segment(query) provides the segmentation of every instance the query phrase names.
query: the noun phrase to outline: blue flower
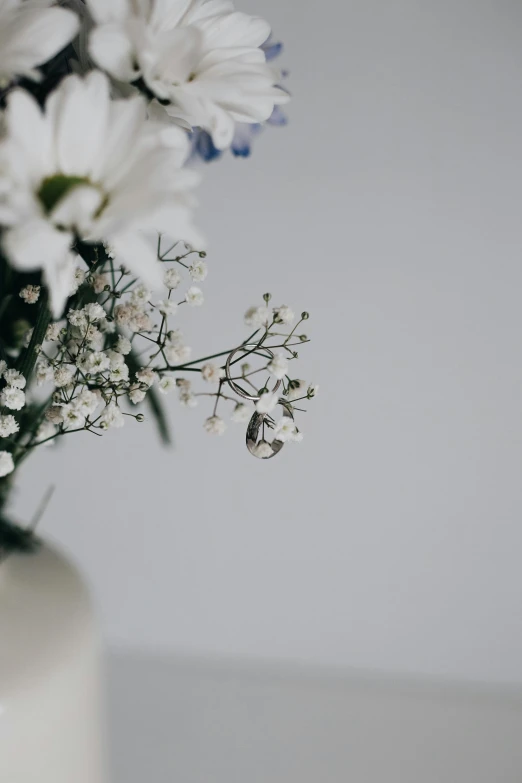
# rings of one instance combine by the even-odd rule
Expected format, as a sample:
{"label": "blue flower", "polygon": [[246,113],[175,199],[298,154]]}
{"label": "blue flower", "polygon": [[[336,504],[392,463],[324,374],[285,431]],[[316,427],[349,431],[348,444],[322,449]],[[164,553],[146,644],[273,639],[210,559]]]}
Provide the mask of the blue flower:
{"label": "blue flower", "polygon": [[214,144],[210,135],[205,131],[199,129],[195,129],[192,134],[192,147],[191,158],[200,156],[206,163],[219,158],[222,154],[222,151],[217,149]]}

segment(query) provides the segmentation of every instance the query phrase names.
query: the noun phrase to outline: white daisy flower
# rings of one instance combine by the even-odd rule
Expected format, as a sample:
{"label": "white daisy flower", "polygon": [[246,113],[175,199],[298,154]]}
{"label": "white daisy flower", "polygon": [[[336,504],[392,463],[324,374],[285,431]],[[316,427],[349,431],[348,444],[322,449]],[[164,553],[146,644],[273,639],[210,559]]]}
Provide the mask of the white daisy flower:
{"label": "white daisy flower", "polygon": [[108,78],[95,70],[82,79],[75,75],[65,78],[48,99],[43,112],[29,93],[16,89],[9,97],[5,114],[6,132],[0,144],[0,223],[7,227],[3,239],[4,251],[14,266],[22,270],[43,269],[54,315],[60,315],[74,281],[69,250],[76,236],[89,243],[110,243],[117,260],[152,287],[161,285],[162,272],[153,245],[147,242],[142,231],[164,231],[190,241],[202,241],[192,226],[193,189],[199,179],[195,172],[182,168],[188,149],[186,134],[175,126],[159,132],[156,123],[147,119],[145,101],[139,96],[121,100],[111,100]]}
{"label": "white daisy flower", "polygon": [[79,27],[79,19],[72,11],[54,6],[51,2],[37,2],[33,0],[0,0],[0,83],[7,86],[16,75],[35,80],[42,78],[36,69],[38,65],[43,65],[67,45],[75,36]]}
{"label": "white daisy flower", "polygon": [[276,105],[288,102],[288,94],[276,85],[280,77],[279,72],[267,63],[264,51],[260,48],[270,35],[270,26],[262,19],[235,11],[232,3],[225,0],[152,0],[147,2],[86,0],[96,25],[90,36],[90,53],[96,64],[119,81],[132,83],[141,78],[149,91],[166,105],[166,112],[178,122],[189,127],[200,127],[209,131],[218,150],[231,146],[237,123],[261,123],[269,119]]}

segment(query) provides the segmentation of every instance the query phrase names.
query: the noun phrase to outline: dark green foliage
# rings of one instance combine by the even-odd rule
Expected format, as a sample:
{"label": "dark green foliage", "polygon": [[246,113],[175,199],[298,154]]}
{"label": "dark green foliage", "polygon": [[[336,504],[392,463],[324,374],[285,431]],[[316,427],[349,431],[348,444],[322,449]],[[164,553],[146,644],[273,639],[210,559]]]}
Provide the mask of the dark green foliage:
{"label": "dark green foliage", "polygon": [[0,517],[0,558],[12,552],[30,553],[35,552],[38,548],[40,541],[31,529],[23,528],[16,524],[9,521],[3,517]]}

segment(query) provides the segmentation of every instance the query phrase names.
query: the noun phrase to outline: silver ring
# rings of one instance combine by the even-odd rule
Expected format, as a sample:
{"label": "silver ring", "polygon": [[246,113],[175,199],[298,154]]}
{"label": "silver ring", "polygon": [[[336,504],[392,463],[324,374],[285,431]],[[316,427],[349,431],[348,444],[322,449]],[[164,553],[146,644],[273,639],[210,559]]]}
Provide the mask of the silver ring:
{"label": "silver ring", "polygon": [[[253,343],[240,346],[230,353],[227,359],[225,367],[226,379],[229,385],[237,395],[251,401],[256,402],[260,399],[260,395],[254,395],[250,394],[243,389],[231,378],[230,369],[231,361],[234,355],[245,348],[258,348],[267,352],[270,356],[264,358],[274,358],[274,354],[269,348]],[[281,380],[278,380],[271,392],[275,393],[279,388],[282,382]]]}
{"label": "silver ring", "polygon": [[[283,441],[276,439],[269,444],[273,453],[263,457],[259,456],[256,452],[258,441],[259,431],[267,414],[262,414],[255,412],[250,421],[247,429],[246,438],[246,444],[250,453],[257,458],[262,459],[270,459],[281,451],[284,445]],[[284,406],[283,411],[283,415],[293,420],[293,414]]]}

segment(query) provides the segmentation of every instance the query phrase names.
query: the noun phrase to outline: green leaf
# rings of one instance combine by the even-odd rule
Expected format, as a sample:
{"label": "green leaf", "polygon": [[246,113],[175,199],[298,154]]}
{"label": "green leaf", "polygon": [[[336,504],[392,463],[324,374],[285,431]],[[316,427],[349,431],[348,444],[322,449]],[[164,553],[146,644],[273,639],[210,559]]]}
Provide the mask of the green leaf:
{"label": "green leaf", "polygon": [[31,553],[36,551],[39,545],[39,540],[31,529],[24,528],[7,520],[3,517],[0,517],[0,555],[5,555],[14,552]]}
{"label": "green leaf", "polygon": [[146,401],[156,422],[161,441],[166,446],[172,445],[172,438],[169,425],[162,402],[157,392],[153,387],[147,392]]}
{"label": "green leaf", "polygon": [[51,314],[48,305],[48,295],[46,290],[43,290],[38,305],[38,314],[29,345],[21,354],[16,365],[16,369],[29,381],[37,359],[39,348],[44,341],[47,329],[51,321]]}

